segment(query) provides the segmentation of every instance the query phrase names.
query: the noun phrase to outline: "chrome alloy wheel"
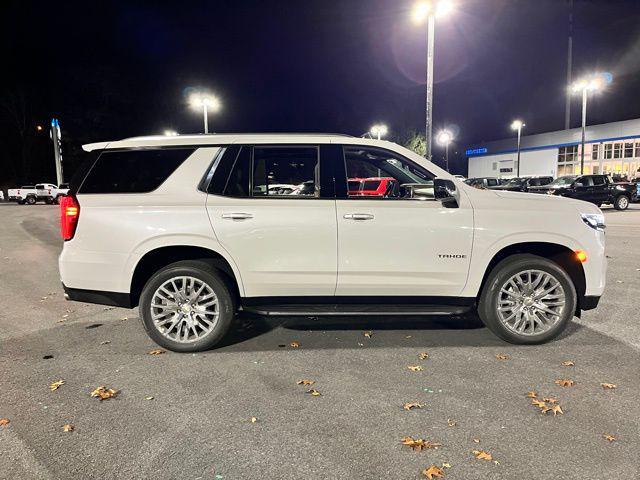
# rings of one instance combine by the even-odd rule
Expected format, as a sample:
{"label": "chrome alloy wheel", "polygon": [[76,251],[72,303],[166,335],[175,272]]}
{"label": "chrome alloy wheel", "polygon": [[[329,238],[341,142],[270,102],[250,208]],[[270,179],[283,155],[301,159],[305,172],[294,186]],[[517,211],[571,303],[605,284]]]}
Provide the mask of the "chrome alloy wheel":
{"label": "chrome alloy wheel", "polygon": [[559,321],[565,311],[566,295],[561,283],[550,273],[539,270],[524,270],[510,277],[502,286],[497,301],[497,311],[500,322],[510,330],[519,335],[531,336],[540,334],[549,330]]}
{"label": "chrome alloy wheel", "polygon": [[201,280],[190,276],[178,276],[170,279],[163,283],[153,294],[150,308],[154,326],[163,336],[171,340],[182,343],[190,343],[200,340],[206,336],[216,327],[219,317],[218,297],[210,286]]}

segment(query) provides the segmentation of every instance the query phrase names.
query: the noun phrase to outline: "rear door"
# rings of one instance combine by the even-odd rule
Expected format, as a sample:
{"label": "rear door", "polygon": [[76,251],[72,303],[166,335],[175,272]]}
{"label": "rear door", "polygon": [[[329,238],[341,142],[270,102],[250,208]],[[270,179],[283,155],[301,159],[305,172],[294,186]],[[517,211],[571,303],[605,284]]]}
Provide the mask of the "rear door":
{"label": "rear door", "polygon": [[[459,296],[466,282],[472,244],[473,220],[471,208],[446,208],[433,197],[433,174],[408,159],[388,150],[373,147],[344,145],[344,163],[336,169],[336,183],[338,234],[338,278],[336,296]],[[348,179],[378,175],[378,170],[382,176],[394,178],[393,187],[378,198],[348,195],[347,185]]]}
{"label": "rear door", "polygon": [[593,183],[593,188],[592,192],[593,198],[593,202],[598,204],[608,202],[611,194],[609,182],[608,184],[607,179],[604,175],[595,175],[592,177]]}
{"label": "rear door", "polygon": [[208,189],[207,210],[216,237],[238,265],[247,297],[316,296],[329,296],[335,293],[337,270],[337,228],[332,176],[320,161],[320,151],[327,147],[316,145],[245,145],[228,147],[220,157]]}

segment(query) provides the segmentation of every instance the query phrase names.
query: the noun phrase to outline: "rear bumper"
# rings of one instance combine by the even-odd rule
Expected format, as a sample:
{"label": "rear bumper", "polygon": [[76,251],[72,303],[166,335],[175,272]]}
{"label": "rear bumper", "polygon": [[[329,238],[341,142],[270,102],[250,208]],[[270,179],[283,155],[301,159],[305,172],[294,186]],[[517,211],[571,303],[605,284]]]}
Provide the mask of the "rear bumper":
{"label": "rear bumper", "polygon": [[132,308],[130,295],[128,293],[78,289],[68,287],[62,283],[65,294],[65,299],[72,301],[105,305],[127,308]]}
{"label": "rear bumper", "polygon": [[599,296],[584,296],[581,300],[580,305],[580,309],[583,310],[591,310],[596,308],[597,307],[601,297]]}

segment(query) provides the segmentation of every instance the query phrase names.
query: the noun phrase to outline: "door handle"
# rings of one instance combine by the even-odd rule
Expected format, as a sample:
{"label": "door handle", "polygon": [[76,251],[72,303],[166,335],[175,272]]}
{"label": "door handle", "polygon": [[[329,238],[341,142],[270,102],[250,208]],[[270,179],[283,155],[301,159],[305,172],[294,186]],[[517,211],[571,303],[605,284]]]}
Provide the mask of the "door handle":
{"label": "door handle", "polygon": [[343,215],[343,218],[347,219],[360,221],[363,220],[369,220],[374,219],[374,215],[370,214],[362,213],[351,213]]}
{"label": "door handle", "polygon": [[249,219],[253,218],[253,214],[247,213],[223,213],[222,216],[223,219],[242,220]]}

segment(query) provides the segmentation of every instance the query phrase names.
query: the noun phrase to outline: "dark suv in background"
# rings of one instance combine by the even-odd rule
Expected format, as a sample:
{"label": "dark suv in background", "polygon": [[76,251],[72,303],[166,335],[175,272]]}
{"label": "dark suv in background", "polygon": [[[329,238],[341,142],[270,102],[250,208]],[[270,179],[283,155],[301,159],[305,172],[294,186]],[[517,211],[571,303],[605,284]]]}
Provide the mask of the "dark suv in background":
{"label": "dark suv in background", "polygon": [[495,190],[522,192],[528,192],[531,187],[535,187],[544,186],[550,184],[553,180],[553,176],[541,176],[537,177],[518,177],[509,179],[507,182],[501,185],[490,187],[490,189]]}
{"label": "dark suv in background", "polygon": [[548,185],[537,187],[530,187],[529,193],[539,193],[569,197],[590,202],[600,206],[603,204],[611,204],[618,210],[625,210],[636,197],[636,187],[630,183],[613,183],[607,175],[571,175],[559,177]]}

